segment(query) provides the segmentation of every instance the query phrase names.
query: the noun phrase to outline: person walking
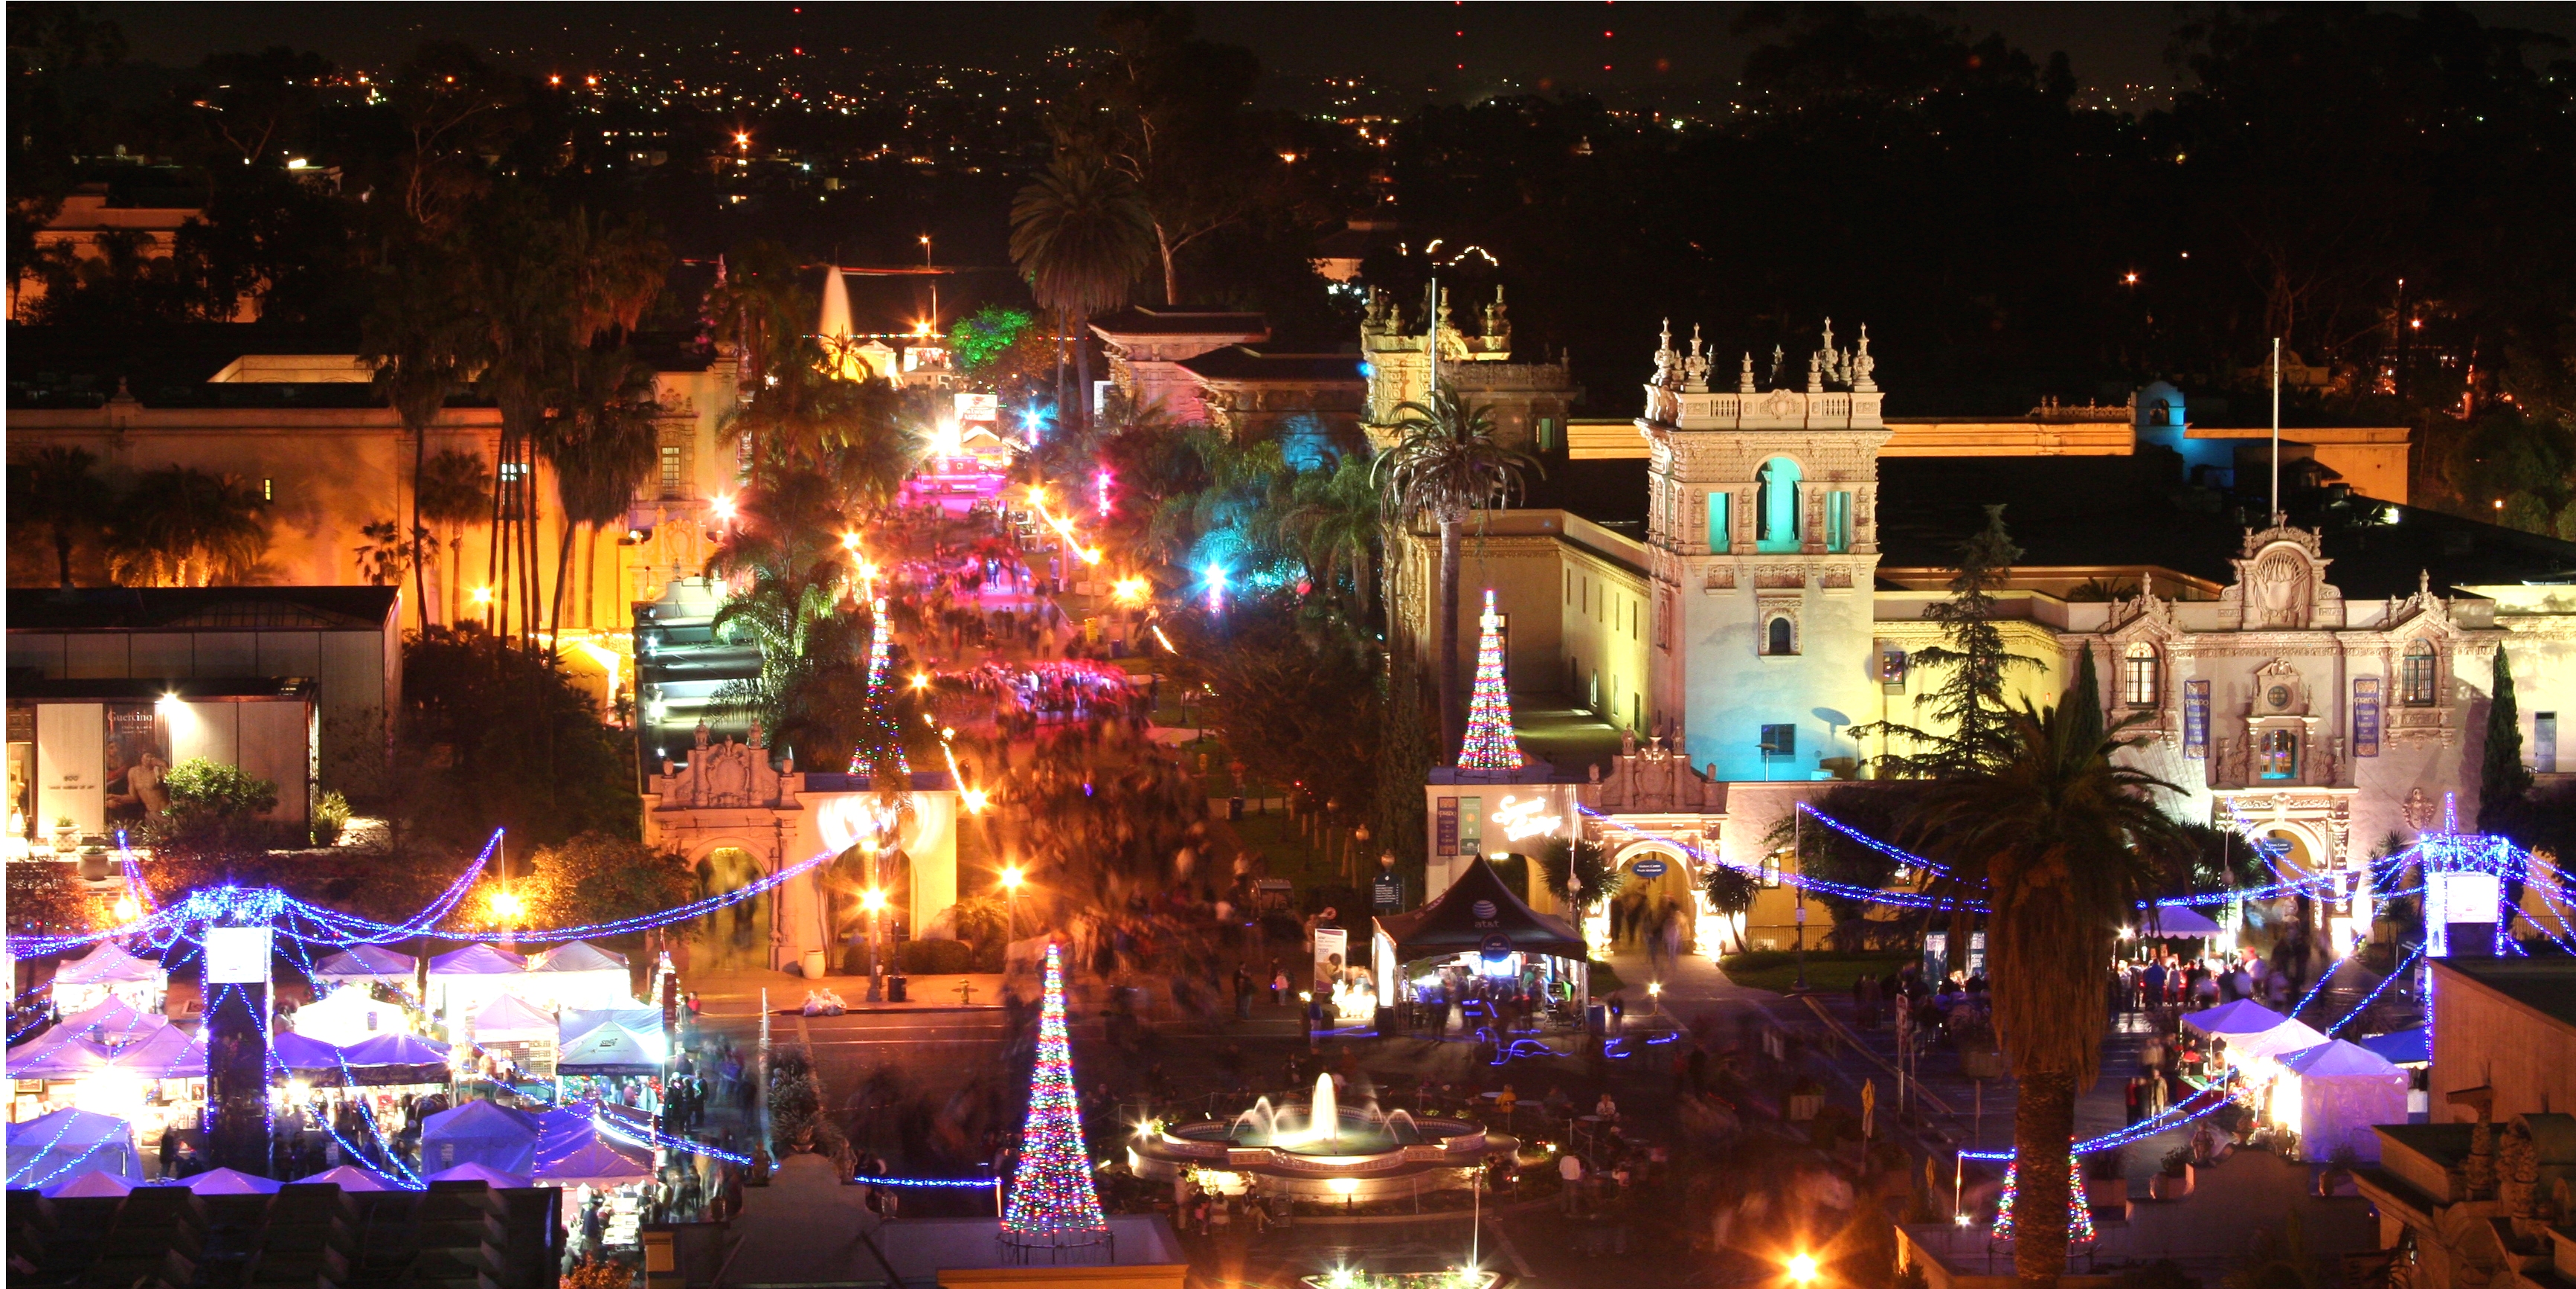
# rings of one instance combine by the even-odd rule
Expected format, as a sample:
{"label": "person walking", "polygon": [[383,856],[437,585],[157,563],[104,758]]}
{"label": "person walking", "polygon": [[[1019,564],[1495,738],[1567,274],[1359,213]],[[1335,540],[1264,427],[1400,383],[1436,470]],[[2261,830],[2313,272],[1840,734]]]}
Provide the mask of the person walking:
{"label": "person walking", "polygon": [[1581,1193],[1585,1172],[1580,1155],[1569,1149],[1561,1155],[1558,1170],[1561,1183],[1562,1212],[1568,1217],[1578,1215],[1581,1208]]}

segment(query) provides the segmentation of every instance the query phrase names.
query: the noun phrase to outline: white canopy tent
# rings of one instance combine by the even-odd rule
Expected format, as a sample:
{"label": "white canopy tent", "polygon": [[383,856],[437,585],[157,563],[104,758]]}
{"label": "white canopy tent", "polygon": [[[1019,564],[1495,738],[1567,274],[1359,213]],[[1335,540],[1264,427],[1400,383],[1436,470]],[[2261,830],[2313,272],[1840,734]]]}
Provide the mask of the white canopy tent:
{"label": "white canopy tent", "polygon": [[429,1002],[434,1009],[452,1023],[481,1010],[495,998],[515,991],[526,976],[524,958],[481,942],[432,959],[428,972]]}
{"label": "white canopy tent", "polygon": [[2299,1021],[2290,1018],[2250,1000],[2240,1000],[2199,1012],[2187,1013],[2181,1017],[2182,1026],[2223,1043],[2227,1062],[2240,1066],[2265,1057],[2327,1042],[2325,1035]]}
{"label": "white canopy tent", "polygon": [[558,1039],[559,1033],[558,1022],[554,1016],[533,1003],[511,995],[502,995],[472,1016],[472,1038],[478,1044],[511,1043]]}
{"label": "white canopy tent", "polygon": [[410,1025],[403,1006],[375,999],[365,988],[339,988],[319,1001],[297,1008],[291,1027],[293,1032],[341,1047],[383,1034],[409,1032]]}
{"label": "white canopy tent", "polygon": [[316,984],[342,985],[380,982],[395,985],[408,990],[414,985],[417,968],[417,959],[374,944],[359,944],[323,960],[310,975]]}
{"label": "white canopy tent", "polygon": [[598,1009],[634,1006],[631,976],[626,958],[576,939],[536,957],[529,965],[527,978],[515,992],[529,1001],[544,1007]]}
{"label": "white canopy tent", "polygon": [[2389,1061],[2354,1043],[2334,1040],[2280,1054],[2271,1061],[2277,1070],[2267,1101],[2268,1118],[2293,1132],[2303,1160],[2329,1160],[2338,1149],[2348,1147],[2360,1161],[2377,1162],[2380,1142],[2373,1125],[2407,1123],[2410,1076]]}
{"label": "white canopy tent", "polygon": [[647,1074],[657,1072],[667,1060],[667,1044],[660,1030],[636,1031],[617,1024],[602,1024],[559,1044],[557,1072],[570,1075]]}
{"label": "white canopy tent", "polygon": [[166,995],[168,975],[159,963],[135,956],[111,940],[102,942],[84,957],[63,963],[53,979],[53,997],[56,1007],[67,1016],[113,997],[140,1012],[159,1013]]}

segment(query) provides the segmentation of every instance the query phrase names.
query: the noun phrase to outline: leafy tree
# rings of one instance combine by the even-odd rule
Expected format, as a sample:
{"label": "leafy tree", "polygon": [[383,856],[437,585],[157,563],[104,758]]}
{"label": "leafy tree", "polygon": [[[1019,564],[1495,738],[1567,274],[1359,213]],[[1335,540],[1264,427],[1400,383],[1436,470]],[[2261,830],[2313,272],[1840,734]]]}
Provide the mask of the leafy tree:
{"label": "leafy tree", "polygon": [[718,282],[707,298],[708,313],[715,321],[715,339],[740,346],[742,376],[746,389],[756,389],[764,378],[786,365],[785,356],[798,342],[819,307],[799,283],[800,266],[793,252],[775,242],[755,241],[736,247],[723,261]]}
{"label": "leafy tree", "polygon": [[426,534],[418,528],[407,537],[393,519],[382,519],[362,525],[360,533],[365,540],[354,549],[358,573],[372,586],[398,585],[410,568],[413,554]]}
{"label": "leafy tree", "polygon": [[1409,525],[1417,514],[1432,519],[1439,533],[1439,567],[1434,581],[1435,675],[1441,722],[1440,759],[1454,757],[1465,725],[1465,693],[1458,683],[1460,562],[1467,519],[1479,509],[1501,504],[1524,486],[1524,476],[1542,469],[1534,458],[1503,445],[1496,437],[1491,408],[1466,405],[1455,387],[1443,381],[1427,401],[1398,404],[1391,427],[1396,440],[1373,464],[1383,511],[1390,521]]}
{"label": "leafy tree", "polygon": [[[562,515],[550,632],[551,650],[560,656],[563,601],[570,583],[575,526],[583,529],[590,543],[583,570],[595,578],[600,528],[613,525],[622,532],[627,510],[638,488],[651,476],[658,463],[660,406],[655,389],[654,371],[626,348],[591,349],[573,356],[570,383],[550,427],[548,457],[554,466],[558,505]],[[583,599],[585,625],[595,605],[595,583]]]}
{"label": "leafy tree", "polygon": [[586,831],[632,837],[637,826],[638,796],[631,741],[603,724],[594,699],[543,659],[473,627],[454,631],[437,627],[405,643],[399,760],[411,770],[396,779],[391,805],[426,840],[460,846],[479,845],[494,827],[508,827],[515,837],[543,845]]}
{"label": "leafy tree", "polygon": [[1291,548],[1297,551],[1319,596],[1336,597],[1346,583],[1355,602],[1347,619],[1356,635],[1367,636],[1374,618],[1378,547],[1383,533],[1383,511],[1370,461],[1356,453],[1337,457],[1328,469],[1300,471],[1292,481],[1288,506],[1274,512],[1274,524]]}
{"label": "leafy tree", "polygon": [[[1979,768],[1926,786],[1909,833],[1954,874],[1955,896],[1988,902],[1989,977],[1996,1026],[2019,1083],[2014,1132],[2023,1213],[2063,1213],[2069,1204],[2074,1098],[2096,1079],[2106,1018],[2103,963],[2110,960],[2118,930],[2192,858],[2193,842],[2151,796],[2179,788],[2114,762],[2120,753],[2147,741],[2126,718],[2090,745],[2075,741],[2088,730],[2075,702],[2050,708],[2023,706],[2000,723],[1996,754]],[[2017,1231],[2015,1270],[2024,1285],[2053,1286],[2065,1267],[2064,1224],[2033,1220]]]}
{"label": "leafy tree", "polygon": [[[1759,877],[1722,863],[1707,865],[1703,877],[1703,886],[1713,911],[1731,920],[1749,913],[1762,888]],[[1739,949],[1744,947],[1739,939]]]}
{"label": "leafy tree", "polygon": [[[1010,253],[1040,305],[1059,312],[1073,324],[1079,387],[1086,392],[1091,386],[1088,337],[1082,335],[1092,317],[1122,305],[1153,255],[1153,226],[1132,179],[1099,160],[1074,152],[1060,152],[1053,163],[1016,196],[1011,211]],[[1088,423],[1089,398],[1077,399],[1081,412],[1072,420]]]}
{"label": "leafy tree", "polygon": [[[1843,886],[1873,892],[1892,884],[1900,864],[1896,860],[1794,810],[1783,814],[1765,834],[1764,846],[1777,850],[1798,849],[1799,872]],[[1829,788],[1815,799],[1814,808],[1870,837],[1893,838],[1902,831],[1918,793],[1902,783],[1845,783]],[[1839,949],[1860,951],[1872,902],[1867,899],[1834,894],[1818,889],[1811,894],[1825,905],[1833,917],[1832,936]]]}
{"label": "leafy tree", "polygon": [[950,347],[957,353],[962,369],[970,376],[981,376],[987,373],[1033,324],[1035,319],[1025,311],[998,305],[988,305],[954,325],[949,334]]}
{"label": "leafy tree", "polygon": [[201,64],[207,83],[196,87],[197,98],[192,102],[205,129],[243,166],[257,167],[270,157],[301,151],[310,141],[319,107],[320,87],[333,70],[329,61],[314,53],[300,52],[286,46],[271,46],[257,53],[235,52],[211,55]]}
{"label": "leafy tree", "polygon": [[241,582],[265,556],[272,539],[262,500],[238,477],[211,475],[189,467],[171,466],[144,473],[114,508],[105,539],[110,571],[120,584],[203,586]]}
{"label": "leafy tree", "polygon": [[2039,665],[2033,659],[2007,652],[1997,623],[1995,591],[2004,586],[2021,552],[2005,531],[2002,505],[1988,505],[1986,527],[1962,542],[1949,586],[1950,599],[1927,607],[1923,617],[1940,624],[1945,643],[1917,651],[1914,665],[1947,669],[1942,683],[1925,696],[1928,713],[1947,730],[1927,730],[1896,721],[1865,723],[1850,731],[1855,740],[1886,734],[1905,739],[1915,750],[1885,754],[1880,763],[1899,776],[1942,777],[1978,774],[2009,752],[2006,728],[2012,714],[2004,696],[2005,681],[2013,670]]}
{"label": "leafy tree", "polygon": [[1599,842],[1587,839],[1572,841],[1550,837],[1534,848],[1529,856],[1539,867],[1546,890],[1563,906],[1574,907],[1579,903],[1578,915],[1616,896],[1626,876],[1610,864],[1607,848]]}
{"label": "leafy tree", "polygon": [[[414,440],[412,528],[418,533],[430,522],[446,522],[451,532],[451,557],[461,558],[461,525],[476,516],[464,513],[470,501],[456,493],[467,479],[452,462],[434,480],[426,456],[426,437],[451,396],[463,390],[481,353],[481,336],[464,293],[457,248],[443,240],[411,239],[397,245],[373,273],[375,303],[362,322],[359,360],[374,368],[376,389],[386,397]],[[417,628],[426,631],[429,621],[425,558],[416,539],[410,563],[421,579],[415,584]],[[490,502],[490,476],[479,460],[449,450],[441,458],[471,459],[483,478],[472,486],[471,508],[480,511]],[[452,593],[457,571],[451,564],[447,577]]]}
{"label": "leafy tree", "polygon": [[1399,870],[1413,890],[1420,890],[1427,875],[1429,841],[1426,832],[1425,774],[1433,767],[1435,729],[1427,711],[1418,668],[1409,656],[1398,651],[1383,670],[1384,735],[1377,750],[1374,828],[1384,848],[1397,854]]}
{"label": "leafy tree", "polygon": [[28,535],[41,534],[54,547],[59,587],[73,587],[72,552],[81,537],[96,534],[112,497],[108,484],[93,472],[98,458],[85,449],[49,444],[7,464],[9,525],[12,529]]}
{"label": "leafy tree", "polygon": [[633,839],[588,830],[534,852],[528,878],[516,889],[528,902],[532,921],[542,925],[589,925],[638,916],[683,904],[695,897],[695,881],[684,856],[670,849],[655,849]]}
{"label": "leafy tree", "polygon": [[1318,649],[1301,636],[1283,598],[1242,599],[1229,606],[1223,629],[1201,619],[1167,620],[1167,630],[1179,626],[1173,675],[1184,684],[1206,684],[1214,690],[1205,707],[1209,722],[1229,733],[1228,748],[1257,779],[1289,785],[1312,807],[1335,803],[1344,823],[1367,821],[1374,798],[1384,712],[1370,666],[1343,648]]}
{"label": "leafy tree", "polygon": [[1161,261],[1165,303],[1183,302],[1177,256],[1187,246],[1242,219],[1261,199],[1265,157],[1245,112],[1261,69],[1249,50],[1196,38],[1187,8],[1147,2],[1122,5],[1105,12],[1099,25],[1111,48],[1106,63],[1084,81],[1067,114],[1057,121],[1059,154],[1092,159],[1130,181],[1147,214],[1155,252]]}

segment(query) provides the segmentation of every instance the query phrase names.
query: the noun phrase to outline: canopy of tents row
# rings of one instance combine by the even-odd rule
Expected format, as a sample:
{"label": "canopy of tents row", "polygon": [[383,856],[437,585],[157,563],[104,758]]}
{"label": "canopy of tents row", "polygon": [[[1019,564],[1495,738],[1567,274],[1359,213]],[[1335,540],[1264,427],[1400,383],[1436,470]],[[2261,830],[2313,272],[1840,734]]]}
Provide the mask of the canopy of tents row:
{"label": "canopy of tents row", "polygon": [[431,959],[427,973],[431,1005],[452,1017],[477,1014],[498,997],[511,996],[544,1008],[600,1008],[632,1005],[633,986],[625,957],[576,940],[530,958],[481,942]]}
{"label": "canopy of tents row", "polygon": [[2305,1024],[2250,1000],[2238,1000],[2208,1010],[2184,1014],[2180,1020],[2184,1027],[2225,1043],[2225,1055],[2230,1062],[2238,1065],[2327,1042],[2327,1036]]}
{"label": "canopy of tents row", "polygon": [[103,941],[86,955],[63,963],[54,978],[55,988],[70,985],[166,984],[167,975],[160,964],[134,955],[113,941]]}
{"label": "canopy of tents row", "polygon": [[6,1127],[6,1183],[9,1188],[42,1187],[93,1168],[139,1178],[141,1170],[129,1123],[113,1116],[69,1107]]}
{"label": "canopy of tents row", "polygon": [[[533,1114],[478,1100],[429,1116],[422,1128],[423,1165],[438,1168],[474,1165],[531,1179],[541,1185],[608,1187],[651,1177],[652,1151],[599,1128],[592,1115],[622,1120],[617,1108],[580,1105]],[[641,1124],[628,1124],[628,1137],[648,1139]]]}
{"label": "canopy of tents row", "polygon": [[2367,1043],[2397,1040],[2383,1045],[2400,1055],[2409,1054],[2407,1034],[2387,1035],[2361,1044],[2330,1038],[2303,1023],[2248,999],[2181,1017],[2185,1027],[2225,1043],[2227,1058],[2256,1086],[2268,1084],[2263,1105],[2268,1118],[2293,1132],[2303,1158],[2327,1159],[2347,1147],[2361,1160],[2377,1160],[2379,1141],[2373,1125],[2407,1123],[2410,1075]]}

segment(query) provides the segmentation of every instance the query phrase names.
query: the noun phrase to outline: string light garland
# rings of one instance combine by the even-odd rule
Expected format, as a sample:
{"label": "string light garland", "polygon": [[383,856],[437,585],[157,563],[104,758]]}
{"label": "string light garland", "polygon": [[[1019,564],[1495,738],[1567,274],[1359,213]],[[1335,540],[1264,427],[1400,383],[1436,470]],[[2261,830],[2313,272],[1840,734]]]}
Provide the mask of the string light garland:
{"label": "string light garland", "polygon": [[1003,1224],[1004,1239],[1024,1243],[1082,1243],[1066,1237],[1107,1231],[1107,1223],[1092,1181],[1092,1169],[1083,1138],[1069,1046],[1059,948],[1050,941],[1046,956],[1043,1000],[1028,1112],[1022,1134],[1022,1155],[1014,1171]]}
{"label": "string light garland", "polygon": [[[2071,1241],[2090,1241],[2096,1237],[2096,1231],[2084,1195],[2075,1157],[2070,1153],[2069,1161],[2070,1209],[2068,1234]],[[2011,1238],[2017,1197],[2017,1165],[2008,1166],[1992,1229],[1993,1238],[2003,1240]]]}
{"label": "string light garland", "polygon": [[[2400,962],[2353,1010],[2322,1032],[2330,1039],[2346,1026],[2362,1016],[2389,986],[2408,972],[2422,958],[2423,950],[2420,946]],[[2428,1037],[2429,1033],[2429,1007],[2428,1003]]]}
{"label": "string light garland", "polygon": [[1522,769],[1527,762],[1516,741],[1504,667],[1503,618],[1497,613],[1495,591],[1484,590],[1477,661],[1467,728],[1456,768],[1467,771],[1508,773]]}
{"label": "string light garland", "polygon": [[989,1190],[996,1185],[995,1179],[950,1179],[879,1177],[862,1176],[852,1179],[856,1184],[900,1188],[925,1189],[968,1189]]}

